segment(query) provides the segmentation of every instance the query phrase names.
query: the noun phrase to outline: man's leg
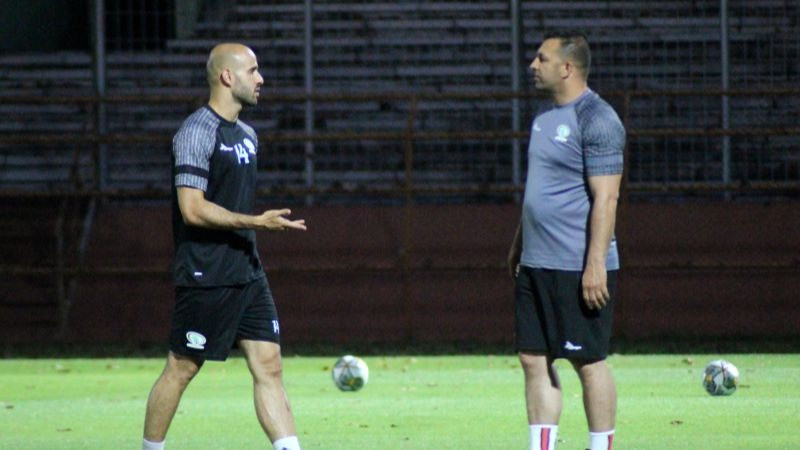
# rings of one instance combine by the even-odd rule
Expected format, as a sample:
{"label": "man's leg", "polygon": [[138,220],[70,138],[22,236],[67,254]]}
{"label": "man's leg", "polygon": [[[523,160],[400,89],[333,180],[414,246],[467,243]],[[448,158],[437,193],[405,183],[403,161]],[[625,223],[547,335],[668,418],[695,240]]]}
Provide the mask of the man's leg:
{"label": "man's leg", "polygon": [[562,392],[559,378],[552,359],[546,355],[523,352],[519,352],[519,357],[523,368],[525,379],[525,392],[528,422],[531,428],[531,448],[554,448],[556,439],[557,427],[562,409]]}
{"label": "man's leg", "polygon": [[615,386],[611,372],[605,360],[597,361],[572,361],[580,379],[583,390],[583,402],[590,431],[597,432],[607,431],[613,429],[615,425],[615,421],[617,397]]}
{"label": "man's leg", "polygon": [[606,449],[611,448],[615,423],[617,397],[615,385],[610,369],[605,360],[591,361],[571,361],[581,381],[583,392],[583,402],[590,433],[590,449]]}
{"label": "man's leg", "polygon": [[254,384],[254,398],[256,413],[261,426],[273,442],[283,438],[296,436],[296,430],[292,413],[282,380],[282,363],[279,344],[267,341],[241,340],[238,344],[245,354]]}
{"label": "man's leg", "polygon": [[170,351],[168,355],[166,364],[164,369],[152,388],[148,398],[144,429],[144,439],[151,442],[160,442],[164,441],[166,434],[177,408],[184,390],[203,365],[203,361],[190,358],[176,354]]}

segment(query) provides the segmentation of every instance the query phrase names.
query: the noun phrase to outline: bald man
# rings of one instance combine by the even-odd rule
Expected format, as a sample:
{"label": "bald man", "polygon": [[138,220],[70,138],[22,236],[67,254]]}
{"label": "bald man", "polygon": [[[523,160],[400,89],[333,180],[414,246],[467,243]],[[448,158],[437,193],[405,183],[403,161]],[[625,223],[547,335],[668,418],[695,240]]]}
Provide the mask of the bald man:
{"label": "bald man", "polygon": [[288,219],[289,209],[269,210],[253,215],[256,186],[258,140],[253,128],[237,119],[244,105],[257,105],[262,80],[254,52],[244,45],[224,43],[216,46],[210,53],[206,68],[210,92],[209,102],[186,119],[173,139],[173,229],[175,252],[172,275],[175,286],[175,300],[166,366],[150,392],[144,426],[143,449],[163,449],[166,435],[185,388],[207,360],[225,360],[235,343],[243,351],[254,383],[254,399],[257,418],[276,450],[299,450],[293,416],[282,381],[282,363],[280,349],[280,329],[275,304],[256,248],[255,231],[306,230],[304,221]]}

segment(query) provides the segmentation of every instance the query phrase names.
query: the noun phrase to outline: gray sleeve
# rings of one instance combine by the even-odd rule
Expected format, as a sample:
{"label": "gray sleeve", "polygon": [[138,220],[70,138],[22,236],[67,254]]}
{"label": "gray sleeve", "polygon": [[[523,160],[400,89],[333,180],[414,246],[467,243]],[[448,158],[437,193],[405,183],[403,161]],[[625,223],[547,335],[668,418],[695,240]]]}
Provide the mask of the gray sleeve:
{"label": "gray sleeve", "polygon": [[584,163],[586,176],[613,175],[621,174],[623,170],[623,156],[625,144],[625,130],[619,118],[613,108],[601,99],[597,98],[590,101],[583,107],[576,111],[581,134]]}
{"label": "gray sleeve", "polygon": [[196,188],[205,191],[207,187],[210,166],[209,162],[214,150],[216,138],[216,129],[213,124],[203,120],[194,120],[194,115],[183,124],[173,140],[174,172],[174,182],[176,187],[183,186]]}

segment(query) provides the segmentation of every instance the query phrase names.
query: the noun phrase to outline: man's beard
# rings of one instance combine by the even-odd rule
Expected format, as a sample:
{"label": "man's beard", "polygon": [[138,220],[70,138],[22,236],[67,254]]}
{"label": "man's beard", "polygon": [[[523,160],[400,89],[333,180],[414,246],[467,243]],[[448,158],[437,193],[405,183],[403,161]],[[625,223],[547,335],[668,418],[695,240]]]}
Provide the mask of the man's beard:
{"label": "man's beard", "polygon": [[553,91],[552,86],[548,85],[540,78],[538,82],[534,80],[534,87],[539,91],[547,93],[551,93]]}
{"label": "man's beard", "polygon": [[254,92],[250,91],[246,87],[238,86],[233,92],[234,98],[244,105],[252,106],[257,105],[258,99]]}

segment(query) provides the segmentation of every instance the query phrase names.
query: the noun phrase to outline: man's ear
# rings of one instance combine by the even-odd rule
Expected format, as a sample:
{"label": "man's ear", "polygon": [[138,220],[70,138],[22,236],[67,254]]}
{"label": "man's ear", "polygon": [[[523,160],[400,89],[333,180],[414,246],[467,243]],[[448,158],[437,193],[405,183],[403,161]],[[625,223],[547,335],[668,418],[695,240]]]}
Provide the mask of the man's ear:
{"label": "man's ear", "polygon": [[562,67],[561,71],[561,75],[562,79],[566,79],[570,77],[574,72],[575,71],[575,67],[571,62],[567,61],[566,61]]}
{"label": "man's ear", "polygon": [[227,87],[231,87],[233,82],[233,76],[230,70],[228,69],[224,69],[220,72],[219,79],[219,80],[221,84]]}

